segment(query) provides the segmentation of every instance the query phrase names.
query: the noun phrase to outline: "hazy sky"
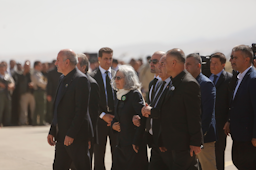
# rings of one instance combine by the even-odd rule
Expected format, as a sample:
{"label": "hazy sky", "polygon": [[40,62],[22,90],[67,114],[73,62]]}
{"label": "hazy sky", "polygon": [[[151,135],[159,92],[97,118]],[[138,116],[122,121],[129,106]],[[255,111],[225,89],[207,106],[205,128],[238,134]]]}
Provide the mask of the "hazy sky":
{"label": "hazy sky", "polygon": [[34,53],[49,51],[58,51],[64,48],[71,48],[78,52],[87,51],[96,51],[102,46],[116,47],[135,44],[146,43],[181,43],[199,39],[214,39],[228,36],[256,25],[255,15],[256,13],[256,0],[159,0],[60,0],[0,0],[0,58],[7,55]]}

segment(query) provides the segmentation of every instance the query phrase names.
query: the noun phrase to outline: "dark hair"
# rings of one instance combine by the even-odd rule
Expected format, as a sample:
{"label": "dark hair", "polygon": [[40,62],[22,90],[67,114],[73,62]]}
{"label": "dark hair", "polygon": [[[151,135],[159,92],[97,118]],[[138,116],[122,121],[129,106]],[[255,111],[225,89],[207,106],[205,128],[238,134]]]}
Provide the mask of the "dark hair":
{"label": "dark hair", "polygon": [[234,47],[232,50],[232,52],[241,51],[245,56],[243,57],[249,57],[250,59],[251,64],[253,60],[253,52],[251,48],[249,46],[245,45],[241,45]]}
{"label": "dark hair", "polygon": [[107,47],[104,47],[100,49],[98,53],[98,56],[101,57],[102,57],[103,53],[105,53],[109,54],[113,53],[113,50],[111,48]]}
{"label": "dark hair", "polygon": [[34,64],[34,68],[42,62],[39,61],[35,61]]}
{"label": "dark hair", "polygon": [[185,54],[182,50],[178,48],[173,48],[175,49],[172,49],[168,51],[167,50],[167,55],[172,55],[173,56],[179,61],[183,63],[185,63]]}
{"label": "dark hair", "polygon": [[192,53],[190,54],[185,58],[189,58],[193,57],[196,61],[202,65],[202,60],[200,56],[196,53]]}
{"label": "dark hair", "polygon": [[210,57],[211,58],[218,58],[220,60],[221,64],[225,64],[226,62],[226,58],[224,54],[220,52],[215,52],[217,53],[213,53]]}
{"label": "dark hair", "polygon": [[118,64],[118,60],[117,59],[113,59],[112,63]]}

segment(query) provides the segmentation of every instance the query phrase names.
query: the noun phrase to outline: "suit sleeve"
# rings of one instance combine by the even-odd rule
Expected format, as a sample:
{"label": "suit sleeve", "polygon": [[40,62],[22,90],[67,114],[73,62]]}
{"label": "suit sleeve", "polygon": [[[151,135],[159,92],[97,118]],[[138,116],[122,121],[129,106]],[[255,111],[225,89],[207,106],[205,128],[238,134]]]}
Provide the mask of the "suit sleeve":
{"label": "suit sleeve", "polygon": [[96,127],[97,122],[99,115],[99,102],[100,98],[99,93],[99,88],[98,84],[94,83],[92,83],[91,86],[91,91],[89,104],[90,106],[90,114],[94,130]]}
{"label": "suit sleeve", "polygon": [[136,115],[139,115],[141,118],[141,123],[140,127],[136,127],[136,130],[135,135],[133,140],[133,144],[137,146],[139,146],[143,138],[143,133],[145,132],[146,118],[142,116],[141,109],[142,109],[144,105],[144,101],[141,94],[139,92],[135,92],[133,102],[133,108],[135,111]]}
{"label": "suit sleeve", "polygon": [[256,138],[256,78],[254,78],[250,83],[250,92],[251,104],[253,108],[254,123],[253,124],[253,134],[252,138]]}
{"label": "suit sleeve", "polygon": [[202,109],[202,127],[203,135],[205,136],[207,133],[211,125],[212,119],[213,118],[215,117],[215,106],[216,90],[212,82],[204,82],[204,83],[200,85],[201,89],[201,93]]}
{"label": "suit sleeve", "polygon": [[67,137],[68,136],[75,139],[85,119],[86,114],[88,114],[87,110],[89,97],[89,92],[90,86],[88,81],[86,77],[80,77],[79,79],[78,77],[78,82],[76,82],[75,93],[75,115],[72,122],[70,127],[67,133]]}
{"label": "suit sleeve", "polygon": [[195,146],[201,146],[202,142],[203,144],[201,125],[201,106],[200,108],[201,103],[201,99],[200,89],[199,85],[195,82],[188,82],[186,85],[185,89],[184,87],[184,105],[186,109],[186,115],[188,126],[188,130],[190,137],[190,145]]}

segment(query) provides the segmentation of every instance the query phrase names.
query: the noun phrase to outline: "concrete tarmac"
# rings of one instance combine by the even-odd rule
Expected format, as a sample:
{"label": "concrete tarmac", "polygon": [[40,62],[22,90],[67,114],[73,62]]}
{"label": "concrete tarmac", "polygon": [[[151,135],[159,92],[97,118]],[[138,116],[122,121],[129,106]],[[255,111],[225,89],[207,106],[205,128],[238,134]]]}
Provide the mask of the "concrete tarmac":
{"label": "concrete tarmac", "polygon": [[[50,146],[47,142],[47,137],[50,126],[41,126],[37,127],[27,126],[22,127],[1,127],[0,130],[0,170],[51,170],[54,157],[54,147]],[[232,162],[231,157],[231,151],[232,141],[229,136],[227,142],[226,155],[226,170],[236,170],[236,169]],[[110,170],[111,166],[111,157],[109,144],[107,144],[106,156],[105,159],[106,169]]]}

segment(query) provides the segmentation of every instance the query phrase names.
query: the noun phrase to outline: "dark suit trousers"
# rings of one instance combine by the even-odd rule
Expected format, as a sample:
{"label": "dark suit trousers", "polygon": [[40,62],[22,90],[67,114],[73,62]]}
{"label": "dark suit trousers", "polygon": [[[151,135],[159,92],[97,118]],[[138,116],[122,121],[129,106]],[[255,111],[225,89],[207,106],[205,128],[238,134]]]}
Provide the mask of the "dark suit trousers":
{"label": "dark suit trousers", "polygon": [[70,146],[66,146],[65,147],[64,142],[57,142],[55,149],[55,157],[53,165],[53,170],[70,170],[68,169],[70,168],[72,161],[75,167],[74,169],[77,170],[91,170],[90,159],[90,157],[88,149],[88,145],[87,141],[75,140],[74,141]]}
{"label": "dark suit trousers", "polygon": [[108,127],[103,119],[99,119],[98,124],[98,136],[99,144],[94,144],[94,170],[105,170],[105,156],[107,137],[109,137],[110,141],[110,143],[112,156],[112,160],[113,160],[113,156],[114,150],[117,144],[117,133],[114,133],[114,132],[111,127],[111,126]]}
{"label": "dark suit trousers", "polygon": [[151,148],[151,156],[149,166],[149,170],[168,170],[172,168],[172,161],[170,161],[172,158],[170,153],[166,152],[161,152],[157,146],[153,144]]}
{"label": "dark suit trousers", "polygon": [[256,170],[256,147],[253,146],[251,142],[243,142],[233,141],[232,150],[232,160],[235,166],[240,170]]}
{"label": "dark suit trousers", "polygon": [[225,156],[226,140],[227,137],[223,130],[224,125],[223,127],[222,127],[218,129],[217,130],[217,140],[215,144],[215,149],[216,161],[217,169],[220,170],[224,170],[225,164]]}

